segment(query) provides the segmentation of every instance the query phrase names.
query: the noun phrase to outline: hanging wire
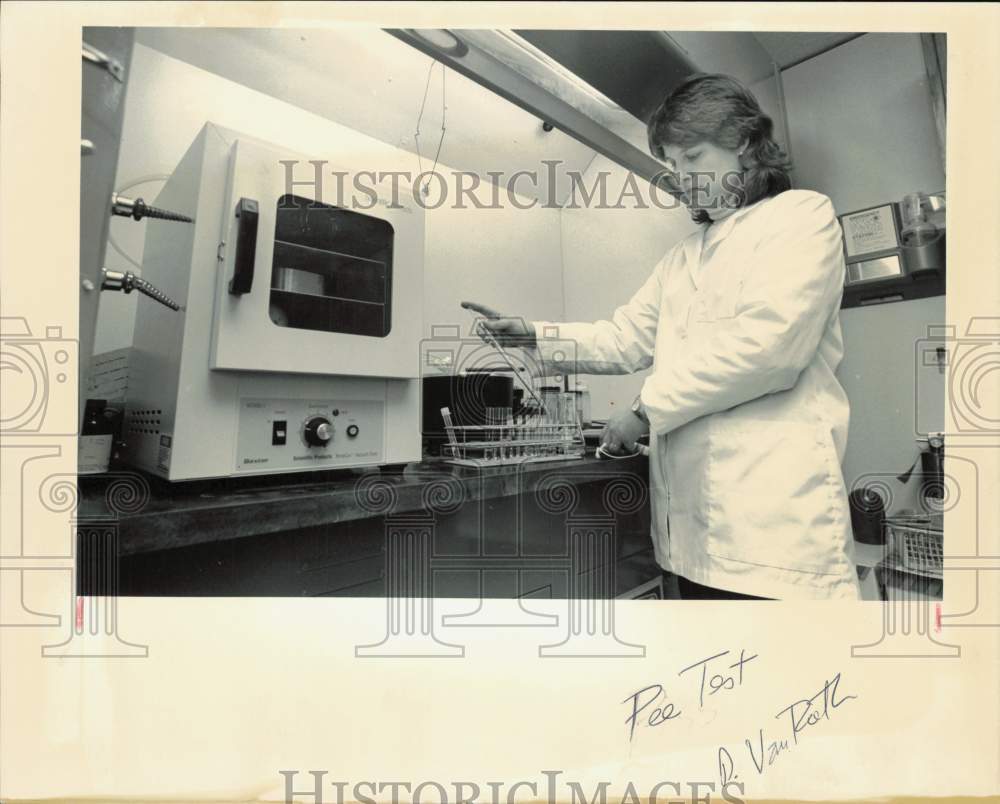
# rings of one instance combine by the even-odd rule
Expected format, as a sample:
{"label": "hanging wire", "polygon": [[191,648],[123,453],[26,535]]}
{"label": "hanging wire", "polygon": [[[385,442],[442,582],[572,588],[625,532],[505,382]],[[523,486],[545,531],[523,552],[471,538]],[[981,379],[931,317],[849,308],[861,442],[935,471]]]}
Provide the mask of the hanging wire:
{"label": "hanging wire", "polygon": [[[425,109],[432,75],[435,66],[441,66],[442,117],[441,124],[441,133],[430,172],[435,172],[441,150],[446,129],[446,113],[447,109],[446,100],[446,71],[443,65],[436,61],[432,61],[428,71],[425,89],[416,125],[416,130],[414,134],[415,145],[418,158],[419,173],[423,173],[422,161],[420,151],[420,126]],[[420,190],[421,194],[426,197],[428,193],[429,177]]]}

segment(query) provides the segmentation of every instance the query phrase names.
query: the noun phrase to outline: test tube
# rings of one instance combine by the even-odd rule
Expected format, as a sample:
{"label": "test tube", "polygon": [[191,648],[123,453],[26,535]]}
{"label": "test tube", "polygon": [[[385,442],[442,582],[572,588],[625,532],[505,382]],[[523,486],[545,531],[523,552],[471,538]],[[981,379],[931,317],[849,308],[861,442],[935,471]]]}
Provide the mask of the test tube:
{"label": "test tube", "polygon": [[454,429],[454,426],[449,407],[444,407],[440,409],[450,443],[454,445],[458,443]]}

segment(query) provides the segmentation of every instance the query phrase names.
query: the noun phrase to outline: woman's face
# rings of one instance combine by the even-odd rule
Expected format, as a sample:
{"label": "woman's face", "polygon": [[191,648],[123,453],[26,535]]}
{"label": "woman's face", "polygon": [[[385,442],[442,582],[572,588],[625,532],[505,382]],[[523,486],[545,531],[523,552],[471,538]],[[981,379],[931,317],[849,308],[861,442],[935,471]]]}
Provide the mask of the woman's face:
{"label": "woman's face", "polygon": [[713,219],[725,216],[732,209],[739,205],[734,195],[740,190],[742,170],[739,160],[738,151],[720,147],[709,141],[704,141],[686,146],[664,145],[664,162],[676,175],[677,182],[683,191],[686,204],[693,209],[704,209]]}

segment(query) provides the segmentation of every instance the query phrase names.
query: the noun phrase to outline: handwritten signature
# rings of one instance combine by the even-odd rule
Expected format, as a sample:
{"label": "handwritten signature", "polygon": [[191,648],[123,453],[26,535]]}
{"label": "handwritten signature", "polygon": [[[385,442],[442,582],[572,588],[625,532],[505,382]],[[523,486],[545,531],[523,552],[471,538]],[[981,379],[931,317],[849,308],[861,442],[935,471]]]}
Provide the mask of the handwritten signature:
{"label": "handwritten signature", "polygon": [[[730,664],[725,663],[732,658],[731,651],[726,650],[700,660],[680,670],[677,675],[681,676],[690,671],[700,669],[698,685],[698,708],[703,707],[706,696],[711,696],[743,686],[745,665],[757,657],[757,653],[748,657],[745,650],[741,650],[738,659]],[[669,700],[665,687],[657,682],[636,691],[621,702],[630,707],[630,713],[626,719],[626,724],[629,730],[629,741],[633,739],[637,726],[652,727],[660,726],[680,716],[682,711],[677,704]]]}
{"label": "handwritten signature", "polygon": [[[764,729],[760,728],[754,740],[745,739],[744,744],[759,776],[771,766],[780,755],[798,744],[800,734],[823,720],[829,720],[832,713],[846,702],[859,696],[839,693],[841,674],[839,671],[834,677],[825,681],[821,689],[813,696],[800,699],[779,711],[774,717],[780,719],[787,714],[787,725],[790,731],[791,744],[786,731],[776,739],[765,740]],[[720,746],[718,753],[719,776],[723,786],[740,778],[733,756],[725,746]]]}

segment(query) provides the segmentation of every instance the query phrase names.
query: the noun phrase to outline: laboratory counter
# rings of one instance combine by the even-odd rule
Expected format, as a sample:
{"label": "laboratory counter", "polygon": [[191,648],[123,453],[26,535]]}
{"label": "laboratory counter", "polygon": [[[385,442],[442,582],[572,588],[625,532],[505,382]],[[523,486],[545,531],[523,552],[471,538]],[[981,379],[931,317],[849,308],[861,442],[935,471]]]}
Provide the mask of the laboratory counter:
{"label": "laboratory counter", "polygon": [[[392,471],[318,473],[174,484],[126,469],[81,479],[77,520],[81,594],[97,594],[114,577],[118,595],[308,596],[312,595],[385,596],[388,570],[394,560],[432,579],[434,597],[616,597],[647,592],[660,577],[649,537],[648,460],[641,458],[601,461],[589,456],[582,459],[535,462],[488,468],[460,467],[431,459]],[[117,574],[97,572],[99,554],[117,562]]]}

